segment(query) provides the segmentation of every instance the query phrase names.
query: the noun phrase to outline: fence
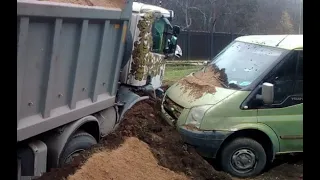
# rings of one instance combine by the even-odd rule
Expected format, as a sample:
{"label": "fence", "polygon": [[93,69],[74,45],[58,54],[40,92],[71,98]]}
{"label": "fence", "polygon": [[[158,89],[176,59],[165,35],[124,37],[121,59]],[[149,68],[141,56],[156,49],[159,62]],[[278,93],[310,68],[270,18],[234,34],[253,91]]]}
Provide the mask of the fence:
{"label": "fence", "polygon": [[179,36],[178,43],[182,50],[183,54],[184,55],[180,58],[183,60],[207,60],[212,58],[231,42],[236,38],[243,35],[238,34],[224,33],[212,33],[208,32],[188,31],[182,31]]}

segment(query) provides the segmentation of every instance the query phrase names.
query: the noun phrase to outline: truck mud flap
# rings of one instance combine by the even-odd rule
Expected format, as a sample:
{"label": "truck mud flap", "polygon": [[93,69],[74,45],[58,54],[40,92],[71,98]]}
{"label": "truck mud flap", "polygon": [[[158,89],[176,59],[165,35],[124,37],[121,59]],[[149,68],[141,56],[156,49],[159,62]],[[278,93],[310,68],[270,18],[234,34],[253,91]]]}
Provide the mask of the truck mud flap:
{"label": "truck mud flap", "polygon": [[119,114],[120,116],[119,121],[120,123],[123,118],[124,114],[133,106],[140,101],[144,100],[149,99],[149,96],[140,96],[130,90],[130,88],[121,86],[118,92],[118,100],[117,102],[119,106]]}

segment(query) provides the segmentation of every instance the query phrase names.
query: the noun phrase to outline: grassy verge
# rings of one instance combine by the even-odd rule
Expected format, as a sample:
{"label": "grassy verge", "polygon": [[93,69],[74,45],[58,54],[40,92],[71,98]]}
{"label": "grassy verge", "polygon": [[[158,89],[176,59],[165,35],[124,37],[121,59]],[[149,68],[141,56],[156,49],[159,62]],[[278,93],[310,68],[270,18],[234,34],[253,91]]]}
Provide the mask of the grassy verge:
{"label": "grassy verge", "polygon": [[189,65],[180,65],[182,66],[176,65],[167,64],[166,66],[164,80],[164,84],[171,85],[176,81],[187,75],[191,73],[199,70],[203,66]]}

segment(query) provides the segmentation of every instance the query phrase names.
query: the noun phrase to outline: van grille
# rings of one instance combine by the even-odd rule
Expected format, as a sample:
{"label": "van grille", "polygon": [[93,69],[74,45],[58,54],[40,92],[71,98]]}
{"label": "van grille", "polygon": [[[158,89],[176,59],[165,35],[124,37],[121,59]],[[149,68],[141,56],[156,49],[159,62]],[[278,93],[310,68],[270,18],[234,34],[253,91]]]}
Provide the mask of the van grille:
{"label": "van grille", "polygon": [[181,114],[181,113],[183,109],[184,108],[173,101],[167,96],[166,95],[163,102],[163,106],[165,110],[173,119],[177,120]]}

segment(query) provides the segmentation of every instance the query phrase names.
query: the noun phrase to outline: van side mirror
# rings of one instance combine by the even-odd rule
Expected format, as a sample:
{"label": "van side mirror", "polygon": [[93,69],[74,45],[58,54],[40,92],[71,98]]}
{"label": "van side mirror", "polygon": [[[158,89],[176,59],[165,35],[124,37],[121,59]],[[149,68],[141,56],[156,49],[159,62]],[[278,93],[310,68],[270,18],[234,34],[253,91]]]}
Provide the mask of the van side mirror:
{"label": "van side mirror", "polygon": [[266,104],[272,104],[274,100],[274,85],[270,83],[269,83],[266,82],[262,84],[262,92],[261,97],[262,101]]}

